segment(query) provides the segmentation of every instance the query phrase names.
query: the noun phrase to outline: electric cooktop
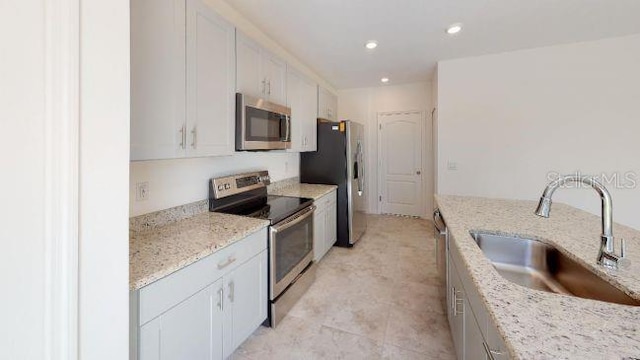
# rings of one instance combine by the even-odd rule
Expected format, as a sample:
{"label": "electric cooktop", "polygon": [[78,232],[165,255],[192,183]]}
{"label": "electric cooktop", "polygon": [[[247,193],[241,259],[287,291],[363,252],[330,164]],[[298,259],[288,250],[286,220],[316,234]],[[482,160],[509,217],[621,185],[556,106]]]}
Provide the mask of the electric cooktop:
{"label": "electric cooktop", "polygon": [[216,210],[218,212],[263,219],[268,220],[273,224],[277,223],[303,209],[313,204],[313,199],[283,196],[269,195],[265,197],[255,198],[241,202]]}

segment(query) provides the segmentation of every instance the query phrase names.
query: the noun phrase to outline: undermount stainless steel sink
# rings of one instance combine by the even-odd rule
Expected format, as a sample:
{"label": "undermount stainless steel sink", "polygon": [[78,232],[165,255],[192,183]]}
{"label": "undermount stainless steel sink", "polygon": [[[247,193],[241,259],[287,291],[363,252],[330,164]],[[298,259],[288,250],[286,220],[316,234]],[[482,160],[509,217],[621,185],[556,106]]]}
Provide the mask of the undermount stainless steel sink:
{"label": "undermount stainless steel sink", "polygon": [[626,305],[640,306],[640,301],[631,297],[612,285],[550,245],[537,240],[472,231],[471,235],[480,248],[491,261],[499,274],[508,280],[519,285],[533,289]]}

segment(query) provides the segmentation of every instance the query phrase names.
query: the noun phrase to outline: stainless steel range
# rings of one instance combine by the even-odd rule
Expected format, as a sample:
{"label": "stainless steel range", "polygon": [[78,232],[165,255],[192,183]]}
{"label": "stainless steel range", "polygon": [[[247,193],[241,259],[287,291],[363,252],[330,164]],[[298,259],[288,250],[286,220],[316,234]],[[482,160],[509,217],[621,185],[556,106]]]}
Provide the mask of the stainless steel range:
{"label": "stainless steel range", "polygon": [[313,261],[313,213],[315,209],[312,199],[282,196],[267,195],[266,186],[271,183],[268,171],[261,171],[211,179],[209,191],[209,211],[266,219],[270,221],[269,238],[269,321],[270,326],[275,327],[311,284],[315,278],[315,267]]}

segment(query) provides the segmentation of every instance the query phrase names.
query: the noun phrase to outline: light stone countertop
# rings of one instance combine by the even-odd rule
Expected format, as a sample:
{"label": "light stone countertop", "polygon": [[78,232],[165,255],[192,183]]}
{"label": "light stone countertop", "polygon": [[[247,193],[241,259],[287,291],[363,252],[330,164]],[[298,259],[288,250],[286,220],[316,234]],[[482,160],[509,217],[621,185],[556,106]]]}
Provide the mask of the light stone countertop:
{"label": "light stone countertop", "polygon": [[296,197],[311,198],[317,200],[323,196],[329,193],[335,189],[337,189],[337,185],[313,184],[309,184],[301,183],[299,184],[295,184],[282,188],[276,190],[269,194],[273,195],[290,196]]}
{"label": "light stone countertop", "polygon": [[528,236],[549,243],[636,299],[640,299],[640,231],[614,223],[616,242],[623,237],[627,242],[627,255],[631,262],[631,267],[617,271],[607,270],[596,263],[601,231],[600,217],[561,203],[553,203],[550,218],[546,219],[533,215],[537,203],[532,201],[506,200],[471,197],[438,195],[436,201],[450,232],[450,246],[456,246],[492,320],[505,340],[512,359],[622,359],[626,357],[640,358],[640,307],[621,305],[538,291],[517,285],[503,278],[469,235],[469,230],[480,230]]}
{"label": "light stone countertop", "polygon": [[161,226],[139,231],[131,230],[129,246],[130,262],[130,290],[136,290],[197,261],[269,225],[269,221],[252,218],[206,211],[194,216]]}

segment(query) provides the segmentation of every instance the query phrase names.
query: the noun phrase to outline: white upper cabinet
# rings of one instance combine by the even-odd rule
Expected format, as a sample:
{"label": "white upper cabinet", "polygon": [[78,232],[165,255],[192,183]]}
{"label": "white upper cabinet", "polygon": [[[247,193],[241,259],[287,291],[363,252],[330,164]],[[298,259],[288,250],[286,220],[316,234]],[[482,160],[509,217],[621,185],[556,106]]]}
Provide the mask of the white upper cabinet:
{"label": "white upper cabinet", "polygon": [[265,50],[263,53],[263,63],[264,75],[266,79],[266,89],[269,100],[275,103],[282,104],[286,104],[286,75],[287,65],[283,60]]}
{"label": "white upper cabinet", "polygon": [[246,94],[259,98],[263,98],[275,103],[282,104],[286,104],[286,62],[268,51],[251,39],[237,30],[236,37],[237,71],[236,86],[237,91]]}
{"label": "white upper cabinet", "polygon": [[184,140],[186,105],[185,82],[185,0],[132,0],[130,4],[131,32],[131,160],[177,158],[185,155]]}
{"label": "white upper cabinet", "polygon": [[251,96],[263,98],[265,95],[266,84],[265,79],[262,75],[261,66],[261,54],[262,50],[261,46],[247,37],[239,31],[236,31],[236,48],[237,66],[236,89],[237,91]]}
{"label": "white upper cabinet", "polygon": [[234,152],[235,80],[235,30],[233,26],[221,18],[208,6],[204,4],[202,0],[187,0],[187,44],[186,48],[187,68],[187,125],[188,135],[187,156],[230,155]]}
{"label": "white upper cabinet", "polygon": [[131,0],[131,160],[163,159],[185,157],[227,155],[233,153],[235,102],[234,98],[235,80],[235,29],[200,0]]}
{"label": "white upper cabinet", "polygon": [[318,102],[317,117],[334,121],[337,121],[337,97],[325,88],[318,86]]}
{"label": "white upper cabinet", "polygon": [[303,75],[290,65],[287,69],[287,81],[286,85],[287,91],[287,106],[291,108],[291,123],[292,145],[290,151],[294,152],[317,151],[317,84]]}

